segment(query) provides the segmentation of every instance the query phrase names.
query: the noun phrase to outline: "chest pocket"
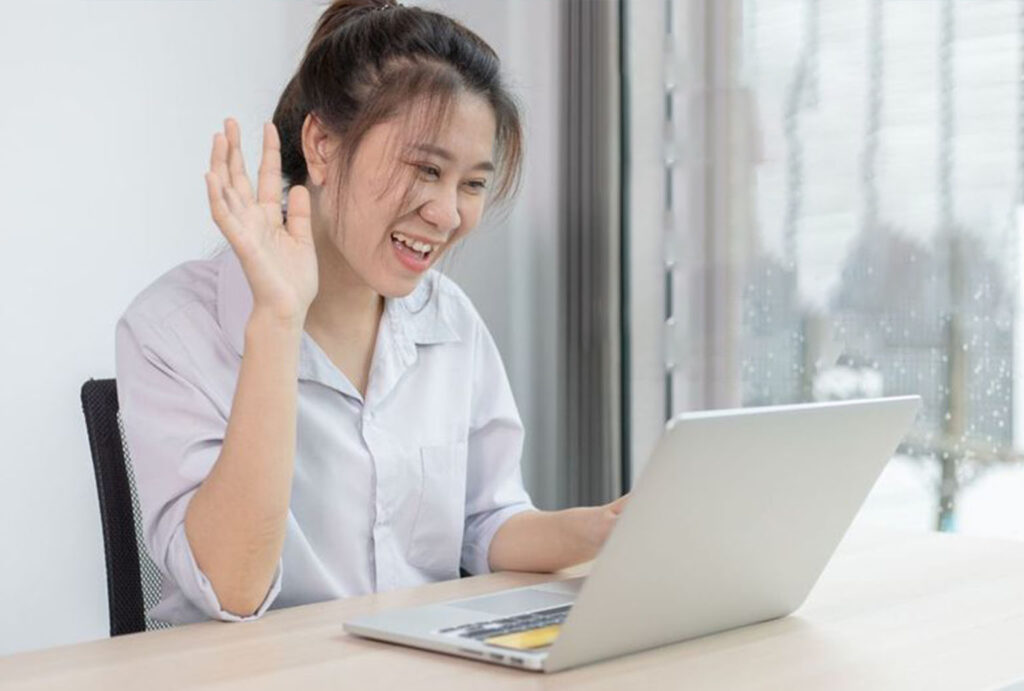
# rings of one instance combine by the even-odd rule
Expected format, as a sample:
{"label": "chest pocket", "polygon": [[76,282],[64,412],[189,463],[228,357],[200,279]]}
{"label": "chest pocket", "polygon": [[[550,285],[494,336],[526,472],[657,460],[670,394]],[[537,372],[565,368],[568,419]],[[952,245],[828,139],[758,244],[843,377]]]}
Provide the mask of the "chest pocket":
{"label": "chest pocket", "polygon": [[408,557],[410,563],[428,573],[432,578],[440,580],[458,578],[465,516],[465,505],[467,442],[458,442],[453,444],[422,447],[420,452],[421,480],[418,503],[414,519]]}

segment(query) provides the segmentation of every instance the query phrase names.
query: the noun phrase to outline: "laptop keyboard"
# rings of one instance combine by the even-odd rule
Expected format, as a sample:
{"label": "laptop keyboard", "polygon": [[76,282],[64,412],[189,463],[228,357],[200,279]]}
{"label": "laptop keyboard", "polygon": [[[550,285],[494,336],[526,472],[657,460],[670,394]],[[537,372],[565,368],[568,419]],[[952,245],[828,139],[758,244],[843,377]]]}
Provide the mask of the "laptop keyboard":
{"label": "laptop keyboard", "polygon": [[476,640],[488,639],[502,635],[532,630],[562,624],[565,620],[572,605],[563,606],[535,611],[519,615],[483,622],[479,622],[441,629],[438,633],[455,635]]}

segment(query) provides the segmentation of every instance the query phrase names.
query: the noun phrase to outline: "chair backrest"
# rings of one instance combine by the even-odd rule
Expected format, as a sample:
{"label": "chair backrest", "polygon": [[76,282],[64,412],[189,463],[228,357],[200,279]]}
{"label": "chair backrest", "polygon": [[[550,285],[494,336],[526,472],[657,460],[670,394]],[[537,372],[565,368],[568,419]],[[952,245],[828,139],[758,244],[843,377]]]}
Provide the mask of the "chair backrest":
{"label": "chair backrest", "polygon": [[161,574],[146,551],[142,537],[140,514],[130,455],[124,442],[115,379],[90,380],[81,387],[81,398],[97,485],[101,521],[104,538],[111,636],[169,627],[166,623],[149,619],[145,611],[156,603],[160,598]]}

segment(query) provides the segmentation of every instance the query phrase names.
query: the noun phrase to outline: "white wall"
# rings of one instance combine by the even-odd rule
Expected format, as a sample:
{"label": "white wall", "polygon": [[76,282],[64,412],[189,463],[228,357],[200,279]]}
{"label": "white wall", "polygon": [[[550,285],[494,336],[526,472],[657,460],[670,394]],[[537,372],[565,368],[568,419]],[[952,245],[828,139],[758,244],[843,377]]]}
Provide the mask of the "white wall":
{"label": "white wall", "polygon": [[[22,2],[6,7],[0,26],[0,196],[5,215],[0,236],[0,361],[4,365],[0,398],[0,555],[0,654],[105,637],[108,631],[103,551],[95,486],[77,392],[85,378],[113,376],[113,326],[130,299],[156,276],[181,261],[210,254],[222,241],[208,216],[203,179],[211,137],[226,114],[240,120],[246,157],[254,171],[260,123],[270,116],[284,83],[293,71],[323,3],[252,0],[210,2]],[[556,70],[543,69],[521,43],[527,35],[553,37],[553,24],[531,20],[530,11],[555,16],[552,1],[463,0],[433,5],[449,6],[504,53],[536,119],[524,199],[506,224],[485,228],[462,249],[450,271],[477,301],[501,346],[530,435],[525,474],[540,503],[549,505],[557,495],[550,464],[554,459],[554,360],[556,239],[551,205],[555,192],[554,125],[542,121],[553,113]]]}

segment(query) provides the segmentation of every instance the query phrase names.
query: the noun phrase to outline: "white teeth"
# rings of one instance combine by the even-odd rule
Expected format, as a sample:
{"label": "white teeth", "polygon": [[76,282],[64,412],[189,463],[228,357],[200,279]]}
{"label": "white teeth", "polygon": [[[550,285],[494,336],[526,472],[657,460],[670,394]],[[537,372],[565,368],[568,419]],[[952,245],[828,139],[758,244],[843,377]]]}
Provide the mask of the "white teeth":
{"label": "white teeth", "polygon": [[393,232],[393,237],[407,246],[421,253],[428,253],[434,250],[435,246],[431,244],[425,243],[409,238],[398,232]]}

